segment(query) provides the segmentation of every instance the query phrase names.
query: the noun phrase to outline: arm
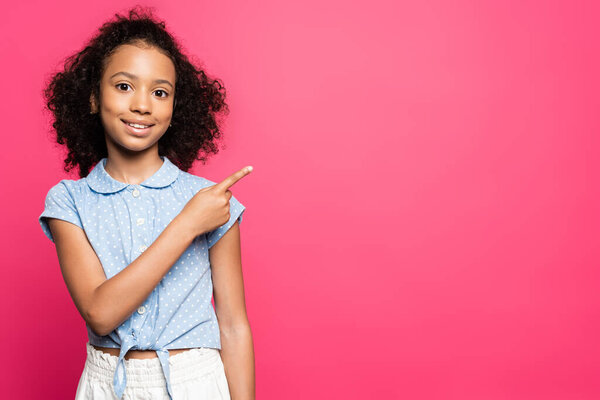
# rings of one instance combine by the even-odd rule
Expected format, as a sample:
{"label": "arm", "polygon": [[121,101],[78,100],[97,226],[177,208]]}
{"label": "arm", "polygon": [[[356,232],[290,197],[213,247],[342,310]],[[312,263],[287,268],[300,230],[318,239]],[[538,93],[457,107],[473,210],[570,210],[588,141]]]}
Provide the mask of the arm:
{"label": "arm", "polygon": [[154,242],[128,266],[110,279],[106,279],[101,263],[86,236],[84,230],[72,223],[56,218],[48,218],[48,225],[54,240],[64,280],[78,310],[84,319],[95,333],[102,336],[110,333],[133,313],[138,306],[146,299],[172,266],[192,242],[195,237],[222,225],[229,220],[229,200],[232,195],[228,189],[253,169],[248,167],[234,173],[218,184],[201,189],[190,199],[183,209],[167,226]]}
{"label": "arm", "polygon": [[239,223],[237,222],[209,250],[214,291],[215,308],[220,329],[222,347],[221,355],[225,369],[232,400],[255,400],[255,374],[253,342],[251,331],[246,312],[244,296],[244,288],[241,264],[240,236]]}
{"label": "arm", "polygon": [[70,294],[79,312],[95,333],[102,336],[108,334],[128,318],[149,295],[172,266],[192,242],[196,234],[179,213],[151,245],[129,265],[110,279],[106,279],[101,263],[82,229],[68,222],[54,218],[49,218],[48,223],[53,235],[62,274]]}

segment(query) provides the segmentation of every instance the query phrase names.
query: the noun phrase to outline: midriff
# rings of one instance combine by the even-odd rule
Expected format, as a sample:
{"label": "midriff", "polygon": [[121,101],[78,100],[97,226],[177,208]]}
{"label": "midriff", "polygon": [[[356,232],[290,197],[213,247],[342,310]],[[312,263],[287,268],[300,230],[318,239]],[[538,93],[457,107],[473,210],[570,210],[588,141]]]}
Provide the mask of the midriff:
{"label": "midriff", "polygon": [[[127,360],[132,359],[144,359],[157,358],[156,350],[129,350],[126,354],[124,358]],[[113,355],[118,357],[120,353],[120,348],[108,348],[91,345],[96,349],[105,353]],[[188,347],[184,349],[168,349],[170,356],[184,352],[190,350]]]}

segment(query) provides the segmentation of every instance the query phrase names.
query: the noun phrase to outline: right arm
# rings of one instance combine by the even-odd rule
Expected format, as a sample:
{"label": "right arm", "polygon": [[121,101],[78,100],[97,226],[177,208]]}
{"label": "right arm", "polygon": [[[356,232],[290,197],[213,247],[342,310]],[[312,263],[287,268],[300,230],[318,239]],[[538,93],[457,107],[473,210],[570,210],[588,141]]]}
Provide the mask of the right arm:
{"label": "right arm", "polygon": [[132,314],[141,303],[145,300],[191,243],[196,236],[209,231],[227,222],[229,218],[229,201],[231,194],[228,188],[251,171],[244,168],[214,186],[202,189],[188,202],[184,208],[167,226],[154,242],[129,265],[110,279],[106,279],[101,263],[82,229],[68,222],[55,218],[49,218],[48,222],[55,244],[62,274],[69,292],[80,314],[97,335],[104,336],[111,332]]}
{"label": "right arm", "polygon": [[195,236],[179,214],[171,222],[153,243],[129,265],[110,279],[106,279],[101,263],[82,229],[68,222],[54,218],[47,219],[53,235],[63,277],[72,298],[79,312],[95,333],[101,336],[107,335],[131,315],[135,310],[148,296],[193,240]]}

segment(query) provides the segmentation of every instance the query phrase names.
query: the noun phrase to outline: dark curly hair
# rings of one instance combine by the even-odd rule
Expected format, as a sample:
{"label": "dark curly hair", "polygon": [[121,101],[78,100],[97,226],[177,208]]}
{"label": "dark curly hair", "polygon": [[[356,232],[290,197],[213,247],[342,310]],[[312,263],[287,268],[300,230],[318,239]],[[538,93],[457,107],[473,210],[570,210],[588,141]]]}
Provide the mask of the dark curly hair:
{"label": "dark curly hair", "polygon": [[222,134],[218,117],[229,113],[225,98],[225,89],[218,79],[210,79],[203,70],[193,64],[170,33],[166,31],[164,22],[155,20],[150,10],[136,6],[128,11],[128,17],[115,14],[115,20],[104,23],[94,37],[90,39],[83,50],[66,58],[64,62],[64,70],[53,75],[43,91],[47,107],[53,114],[52,126],[56,134],[56,141],[68,148],[68,155],[64,162],[64,169],[68,172],[75,166],[79,166],[79,177],[84,178],[99,160],[108,156],[104,131],[99,114],[91,114],[90,95],[97,99],[100,92],[100,83],[106,60],[120,45],[141,43],[158,48],[172,60],[176,70],[175,102],[170,129],[159,139],[158,146],[159,155],[164,155],[182,170],[188,171],[196,159],[206,163],[207,155],[219,153],[217,143]]}

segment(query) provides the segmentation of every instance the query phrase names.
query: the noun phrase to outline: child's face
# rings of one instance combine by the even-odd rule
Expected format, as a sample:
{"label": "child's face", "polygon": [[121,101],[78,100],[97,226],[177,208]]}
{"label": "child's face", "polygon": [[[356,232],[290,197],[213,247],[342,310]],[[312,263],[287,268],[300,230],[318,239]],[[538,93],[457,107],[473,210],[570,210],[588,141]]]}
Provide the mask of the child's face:
{"label": "child's face", "polygon": [[[171,121],[173,111],[174,93],[176,74],[174,65],[168,57],[153,47],[139,47],[132,45],[121,45],[109,58],[100,83],[100,105],[99,110],[109,150],[126,150],[138,152],[158,145],[158,141],[167,130]],[[126,122],[152,126],[146,128],[138,128],[130,127]]]}

